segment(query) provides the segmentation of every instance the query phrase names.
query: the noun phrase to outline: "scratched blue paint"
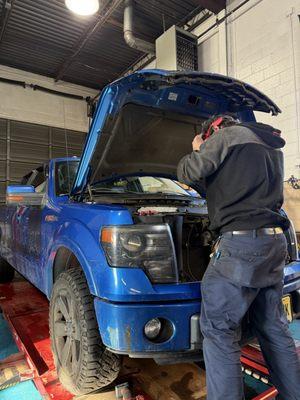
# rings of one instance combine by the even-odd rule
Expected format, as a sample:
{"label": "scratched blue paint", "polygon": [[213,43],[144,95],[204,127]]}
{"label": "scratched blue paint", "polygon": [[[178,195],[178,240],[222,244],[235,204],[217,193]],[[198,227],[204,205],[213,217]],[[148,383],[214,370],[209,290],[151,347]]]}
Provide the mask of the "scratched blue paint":
{"label": "scratched blue paint", "polygon": [[[179,301],[175,303],[147,304],[113,303],[103,302],[99,299],[95,299],[94,303],[99,326],[104,344],[109,348],[118,349],[124,352],[136,352],[155,351],[166,352],[179,350],[184,351],[188,351],[190,347],[190,318],[200,311],[200,301]],[[162,343],[154,343],[150,341],[145,337],[143,329],[144,325],[152,318],[162,318],[167,319],[173,324],[174,332],[170,340]],[[135,322],[133,324],[133,317]]]}

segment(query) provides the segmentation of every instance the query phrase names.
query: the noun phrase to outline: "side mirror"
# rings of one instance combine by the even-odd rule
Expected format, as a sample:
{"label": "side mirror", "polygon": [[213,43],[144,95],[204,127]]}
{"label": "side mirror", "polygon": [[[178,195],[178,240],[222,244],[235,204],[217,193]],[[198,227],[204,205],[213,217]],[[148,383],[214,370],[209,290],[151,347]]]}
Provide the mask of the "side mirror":
{"label": "side mirror", "polygon": [[11,185],[7,187],[6,198],[6,204],[9,205],[41,205],[44,195],[43,193],[39,193],[35,192],[35,188],[33,186],[29,185]]}

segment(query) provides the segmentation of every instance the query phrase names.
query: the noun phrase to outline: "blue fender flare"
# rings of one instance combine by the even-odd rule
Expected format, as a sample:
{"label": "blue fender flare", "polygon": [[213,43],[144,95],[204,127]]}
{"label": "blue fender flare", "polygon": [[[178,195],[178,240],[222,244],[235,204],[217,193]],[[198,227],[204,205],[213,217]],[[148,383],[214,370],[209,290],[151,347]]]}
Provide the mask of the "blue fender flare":
{"label": "blue fender flare", "polygon": [[[53,285],[53,270],[57,253],[62,247],[67,249],[75,255],[86,277],[90,292],[95,296],[99,296],[99,283],[96,283],[95,279],[95,275],[93,272],[93,268],[96,264],[98,270],[102,260],[105,264],[105,258],[99,245],[90,231],[79,221],[68,222],[62,225],[57,229],[48,257],[45,268],[45,291],[48,298],[50,298]],[[88,253],[89,258],[85,257]]]}

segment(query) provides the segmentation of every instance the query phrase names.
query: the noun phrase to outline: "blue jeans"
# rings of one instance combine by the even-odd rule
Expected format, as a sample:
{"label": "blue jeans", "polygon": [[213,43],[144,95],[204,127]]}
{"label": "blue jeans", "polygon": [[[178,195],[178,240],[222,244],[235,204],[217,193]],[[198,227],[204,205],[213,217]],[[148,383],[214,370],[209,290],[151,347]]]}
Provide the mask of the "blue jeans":
{"label": "blue jeans", "polygon": [[296,351],[294,341],[288,329],[288,323],[284,314],[282,304],[283,272],[287,250],[286,240],[284,234],[259,236],[248,235],[242,236],[225,234],[221,239],[205,274],[201,285],[202,301],[201,318],[200,322],[202,333],[204,337],[203,349],[206,368],[207,390],[207,400],[240,400],[244,399],[242,374],[240,360],[241,321],[248,311],[253,331],[258,339],[270,373],[272,381],[283,400],[300,400],[300,364]]}

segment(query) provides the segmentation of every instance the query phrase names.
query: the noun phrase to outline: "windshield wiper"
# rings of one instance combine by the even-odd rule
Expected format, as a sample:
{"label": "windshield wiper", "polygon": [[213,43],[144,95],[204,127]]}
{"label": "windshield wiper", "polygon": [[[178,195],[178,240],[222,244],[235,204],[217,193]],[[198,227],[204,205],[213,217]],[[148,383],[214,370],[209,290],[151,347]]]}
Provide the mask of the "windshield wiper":
{"label": "windshield wiper", "polygon": [[142,193],[151,194],[155,194],[153,195],[157,194],[168,195],[176,196],[191,197],[189,194],[180,193],[168,191],[160,191],[154,192],[146,191],[148,192],[144,192]]}
{"label": "windshield wiper", "polygon": [[95,188],[91,188],[92,192],[97,193],[124,193],[124,191],[121,191],[117,189],[116,191],[116,189],[106,188],[98,188],[100,189]]}
{"label": "windshield wiper", "polygon": [[138,195],[143,194],[143,192],[139,192],[126,190],[125,191],[117,190],[109,188],[105,188],[97,189],[93,188],[92,191],[95,194],[131,194]]}
{"label": "windshield wiper", "polygon": [[140,192],[136,191],[124,190],[126,191],[121,191],[109,188],[101,188],[97,189],[95,188],[91,188],[91,192],[95,195],[103,194],[122,195],[149,196],[153,197],[172,196],[182,197],[191,199],[192,197],[191,195],[187,194],[172,192],[159,191],[155,192],[146,191]]}

